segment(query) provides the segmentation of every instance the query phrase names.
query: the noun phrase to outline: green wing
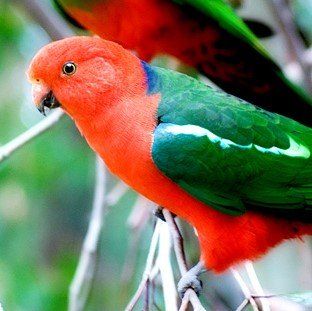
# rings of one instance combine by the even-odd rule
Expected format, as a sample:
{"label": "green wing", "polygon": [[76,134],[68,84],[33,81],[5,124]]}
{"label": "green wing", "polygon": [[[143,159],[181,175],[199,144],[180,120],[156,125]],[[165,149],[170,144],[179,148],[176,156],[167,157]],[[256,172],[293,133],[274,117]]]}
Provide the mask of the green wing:
{"label": "green wing", "polygon": [[233,215],[242,214],[249,208],[268,209],[283,213],[289,210],[299,210],[312,215],[312,165],[310,151],[312,140],[312,130],[290,119],[260,109],[237,98],[210,88],[198,81],[184,75],[163,69],[155,68],[148,74],[151,85],[150,93],[160,92],[162,98],[158,111],[159,124],[155,131],[152,152],[153,161],[162,172],[197,199],[222,211]]}
{"label": "green wing", "polygon": [[254,34],[243,21],[225,1],[221,0],[173,0],[173,2],[190,5],[219,22],[220,26],[228,31],[240,39],[245,41],[255,48],[259,52],[264,56],[271,58],[267,52],[258,39]]}
{"label": "green wing", "polygon": [[[283,73],[273,60],[269,54],[256,36],[247,25],[224,0],[171,0],[174,2],[183,5],[188,5],[194,7],[195,9],[216,21],[220,26],[239,40],[243,41],[253,49],[255,53],[253,62],[256,62],[262,59],[267,61],[267,65],[264,65],[263,70],[265,70],[268,80],[271,81],[271,96],[280,100],[284,101],[283,107],[277,109],[280,103],[276,103],[272,110],[273,111],[278,111],[284,115],[292,116],[296,116],[296,112],[292,108],[295,101],[298,106],[300,105],[299,111],[301,110],[309,115],[311,111],[312,100],[302,89],[287,79]],[[297,118],[297,120],[306,124],[310,125],[310,122],[304,122],[305,118],[304,115]],[[253,102],[263,107],[263,101],[257,102],[255,98],[252,98]],[[273,72],[276,77],[272,82],[271,72]],[[278,94],[273,95],[275,87],[279,91]],[[259,77],[263,75],[263,72],[258,72]],[[257,54],[263,57],[257,58]],[[236,94],[233,90],[229,92]],[[241,98],[243,94],[238,93]],[[267,69],[271,67],[271,71]],[[288,109],[292,111],[285,111]],[[251,85],[254,83],[252,80]]]}

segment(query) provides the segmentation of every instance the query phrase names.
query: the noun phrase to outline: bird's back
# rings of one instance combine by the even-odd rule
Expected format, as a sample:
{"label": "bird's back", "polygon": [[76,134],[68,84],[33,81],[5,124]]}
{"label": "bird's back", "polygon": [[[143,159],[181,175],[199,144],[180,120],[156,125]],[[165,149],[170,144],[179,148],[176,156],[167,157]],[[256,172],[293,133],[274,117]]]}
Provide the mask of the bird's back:
{"label": "bird's back", "polygon": [[158,168],[183,188],[203,202],[227,213],[244,213],[245,209],[261,210],[265,213],[276,213],[283,217],[290,217],[312,221],[312,156],[312,129],[288,118],[263,110],[240,99],[209,87],[194,79],[182,74],[144,64],[149,83],[149,94],[161,94],[161,100],[158,109],[158,118],[159,122],[154,135],[153,158]]}
{"label": "bird's back", "polygon": [[[84,1],[82,5],[79,0],[58,0],[79,23],[106,39],[117,41],[127,48],[136,50],[141,58],[149,61],[154,55],[166,53],[175,56],[187,64],[194,67],[201,73],[205,75],[225,91],[248,101],[264,109],[287,116],[307,125],[312,126],[312,100],[299,88],[286,79],[281,70],[268,55],[257,39],[242,21],[235,13],[231,11],[223,1],[219,0],[208,2],[200,1],[175,1],[188,4],[178,4],[168,0],[152,0],[146,1],[136,0]],[[205,4],[205,8],[200,6],[202,2]],[[216,8],[221,8],[216,14]]]}

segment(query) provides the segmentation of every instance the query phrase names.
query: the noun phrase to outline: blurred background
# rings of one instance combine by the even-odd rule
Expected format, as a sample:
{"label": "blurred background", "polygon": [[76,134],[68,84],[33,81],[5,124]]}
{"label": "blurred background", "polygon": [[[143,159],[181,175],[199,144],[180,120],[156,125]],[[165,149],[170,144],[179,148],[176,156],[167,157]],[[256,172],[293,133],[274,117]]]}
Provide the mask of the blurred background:
{"label": "blurred background", "polygon": [[[86,233],[91,211],[95,176],[95,157],[70,120],[66,116],[49,130],[26,145],[0,164],[0,300],[5,310],[66,310],[69,286],[73,278],[78,261],[83,239]],[[0,0],[0,147],[37,123],[43,118],[36,110],[31,101],[30,86],[26,79],[25,71],[31,59],[39,48],[51,41],[49,36],[22,3],[24,1],[12,1]],[[114,205],[110,207],[105,219],[100,243],[96,276],[86,310],[122,310],[134,293],[141,278],[155,221],[153,217],[144,217],[145,225],[140,227],[140,232],[133,233],[129,225],[129,216],[137,199],[136,194],[129,190]],[[260,282],[267,292],[287,294],[312,290],[312,271],[311,253],[308,240],[305,244],[298,242],[288,242],[281,245],[255,264]],[[286,66],[292,61],[287,57],[285,41],[267,0],[246,0],[238,10],[238,14],[261,20],[274,29],[274,35],[263,41],[278,62],[291,73],[290,77],[300,83],[300,78],[295,69]],[[312,0],[292,0],[290,4],[295,16],[297,25],[308,48],[312,39]],[[228,291],[227,303],[219,303],[217,309],[213,303],[214,298],[202,300],[207,309],[215,310],[234,310],[239,294]],[[197,245],[190,229],[185,226],[188,261],[195,263],[198,257]],[[206,281],[205,289],[211,295],[216,284],[222,284],[222,276]],[[162,293],[157,287],[155,292],[157,304],[163,311]],[[107,187],[110,189],[119,182],[110,175]],[[47,10],[54,10],[49,0],[42,0],[47,6]],[[155,61],[162,65],[171,60],[163,58]],[[133,272],[126,267],[130,260],[133,265]]]}

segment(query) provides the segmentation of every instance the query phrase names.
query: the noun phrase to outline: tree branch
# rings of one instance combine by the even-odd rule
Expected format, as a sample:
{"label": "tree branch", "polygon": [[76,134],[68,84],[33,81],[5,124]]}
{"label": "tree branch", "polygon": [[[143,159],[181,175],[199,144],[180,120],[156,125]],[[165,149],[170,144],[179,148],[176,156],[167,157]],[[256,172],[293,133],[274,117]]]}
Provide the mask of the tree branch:
{"label": "tree branch", "polygon": [[178,310],[177,301],[177,292],[174,278],[173,271],[170,259],[172,244],[169,228],[165,222],[161,222],[161,229],[159,241],[159,246],[157,262],[159,266],[162,283],[164,299],[166,310],[170,311],[174,311]]}
{"label": "tree branch", "polygon": [[31,128],[4,145],[0,146],[0,163],[19,149],[27,143],[39,135],[47,130],[59,121],[59,120],[63,115],[64,113],[60,110],[54,112],[50,115]]}
{"label": "tree branch", "polygon": [[[258,278],[255,270],[253,265],[251,261],[247,261],[245,264],[245,266],[249,279],[254,290],[257,296],[265,296],[264,290],[263,289]],[[268,301],[269,300],[259,298],[260,302],[260,303],[262,306],[262,311],[270,311],[270,305]]]}
{"label": "tree branch", "polygon": [[303,75],[303,79],[305,87],[311,94],[312,91],[311,70],[311,66],[308,65],[305,59],[306,55],[306,50],[305,46],[296,29],[291,11],[286,0],[271,0],[273,10],[275,14],[280,25],[288,46],[290,53],[290,58],[295,59],[299,66]]}
{"label": "tree branch", "polygon": [[[167,222],[165,223],[158,219],[152,239],[144,273],[138,289],[125,310],[129,311],[133,310],[138,301],[146,289],[148,282],[153,280],[160,271],[161,274],[164,298],[166,309],[172,311],[177,310],[177,293],[174,281],[173,272],[170,260],[171,247],[170,236],[172,239],[175,250],[177,259],[180,264],[181,268],[184,272],[181,271],[181,275],[187,272],[187,267],[184,255],[183,242],[181,234],[170,212],[166,210],[163,210],[164,216]],[[205,311],[193,289],[188,289],[181,305],[180,310],[185,310],[190,302],[196,311]],[[158,254],[154,264],[153,265],[158,239],[159,241]]]}
{"label": "tree branch", "polygon": [[[63,19],[43,1],[35,0],[12,0],[12,3],[22,8],[24,12],[26,12],[43,27],[52,40],[58,40],[73,35],[74,33]],[[63,114],[62,110],[58,110],[31,128],[0,148],[0,162],[12,154],[27,143],[57,123]]]}
{"label": "tree branch", "polygon": [[[86,304],[90,293],[95,274],[97,262],[98,247],[105,216],[109,205],[118,201],[128,188],[124,186],[123,191],[116,192],[116,189],[120,189],[118,183],[105,198],[107,174],[107,171],[104,164],[101,159],[97,156],[95,169],[96,175],[95,190],[92,211],[87,233],[84,240],[79,262],[72,282],[70,286],[69,295],[69,311],[77,311],[84,310]],[[119,194],[113,201],[111,195],[114,194]]]}
{"label": "tree branch", "polygon": [[129,240],[126,253],[125,260],[121,275],[121,284],[127,287],[128,283],[132,278],[134,273],[137,254],[140,238],[143,230],[146,225],[151,214],[149,207],[151,204],[155,205],[155,204],[143,197],[139,195],[136,202],[132,208],[132,210],[127,220],[127,225],[130,230]]}
{"label": "tree branch", "polygon": [[92,212],[86,236],[83,245],[78,265],[72,282],[70,286],[69,299],[69,311],[79,311],[84,309],[89,295],[95,273],[97,257],[98,245],[105,215],[107,211],[104,197],[106,186],[107,173],[102,160],[97,157],[95,172],[96,170],[96,179],[94,197]]}
{"label": "tree branch", "polygon": [[251,306],[254,311],[259,311],[259,309],[254,299],[253,298],[249,288],[248,287],[239,273],[236,269],[232,267],[231,270],[235,278],[243,292],[245,296],[245,300],[242,303],[236,310],[236,311],[240,311],[244,310],[246,306],[250,303]]}
{"label": "tree branch", "polygon": [[[183,239],[180,231],[171,213],[167,210],[163,208],[163,214],[170,231],[171,235],[173,239],[173,243],[176,256],[180,271],[182,277],[186,272],[187,274],[188,269],[185,256],[183,244]],[[197,295],[193,289],[188,289],[184,295],[180,309],[180,311],[186,310],[189,303],[191,303],[195,311],[203,311],[205,310],[200,301]]]}
{"label": "tree branch", "polygon": [[24,12],[28,13],[31,17],[33,19],[45,30],[52,40],[59,40],[71,36],[75,34],[69,26],[61,16],[54,10],[52,8],[47,2],[40,0],[12,0],[12,2],[18,6],[22,7]]}
{"label": "tree branch", "polygon": [[185,274],[188,270],[185,255],[183,243],[183,238],[179,229],[171,213],[167,210],[163,209],[163,214],[168,226],[169,226],[171,235],[172,236],[174,248],[181,275]]}
{"label": "tree branch", "polygon": [[125,309],[125,311],[132,311],[140,298],[146,287],[147,281],[150,280],[150,276],[152,272],[155,255],[159,238],[160,232],[160,224],[161,220],[158,220],[155,227],[151,242],[149,251],[146,262],[145,269],[143,273],[141,281],[137,290],[133,297]]}

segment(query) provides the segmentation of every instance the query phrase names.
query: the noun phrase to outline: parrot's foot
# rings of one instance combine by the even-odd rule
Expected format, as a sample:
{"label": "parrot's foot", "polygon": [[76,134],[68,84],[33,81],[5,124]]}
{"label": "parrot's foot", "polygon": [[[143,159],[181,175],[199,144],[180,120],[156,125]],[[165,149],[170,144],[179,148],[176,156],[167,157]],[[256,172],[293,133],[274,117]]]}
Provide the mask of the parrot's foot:
{"label": "parrot's foot", "polygon": [[[153,210],[153,212],[154,216],[155,216],[165,222],[166,222],[165,218],[162,211],[164,209],[160,206],[159,206]],[[172,213],[173,217],[177,217],[175,216],[177,215],[173,214]]]}
{"label": "parrot's foot", "polygon": [[206,271],[206,269],[202,261],[198,261],[200,262],[194,266],[188,272],[183,275],[178,284],[178,290],[180,298],[182,299],[186,291],[191,287],[198,296],[202,289],[202,283],[200,279],[199,281],[199,275],[204,272]]}
{"label": "parrot's foot", "polygon": [[153,212],[154,216],[155,216],[165,222],[167,221],[165,219],[162,211],[163,209],[163,208],[159,206],[153,210]]}

